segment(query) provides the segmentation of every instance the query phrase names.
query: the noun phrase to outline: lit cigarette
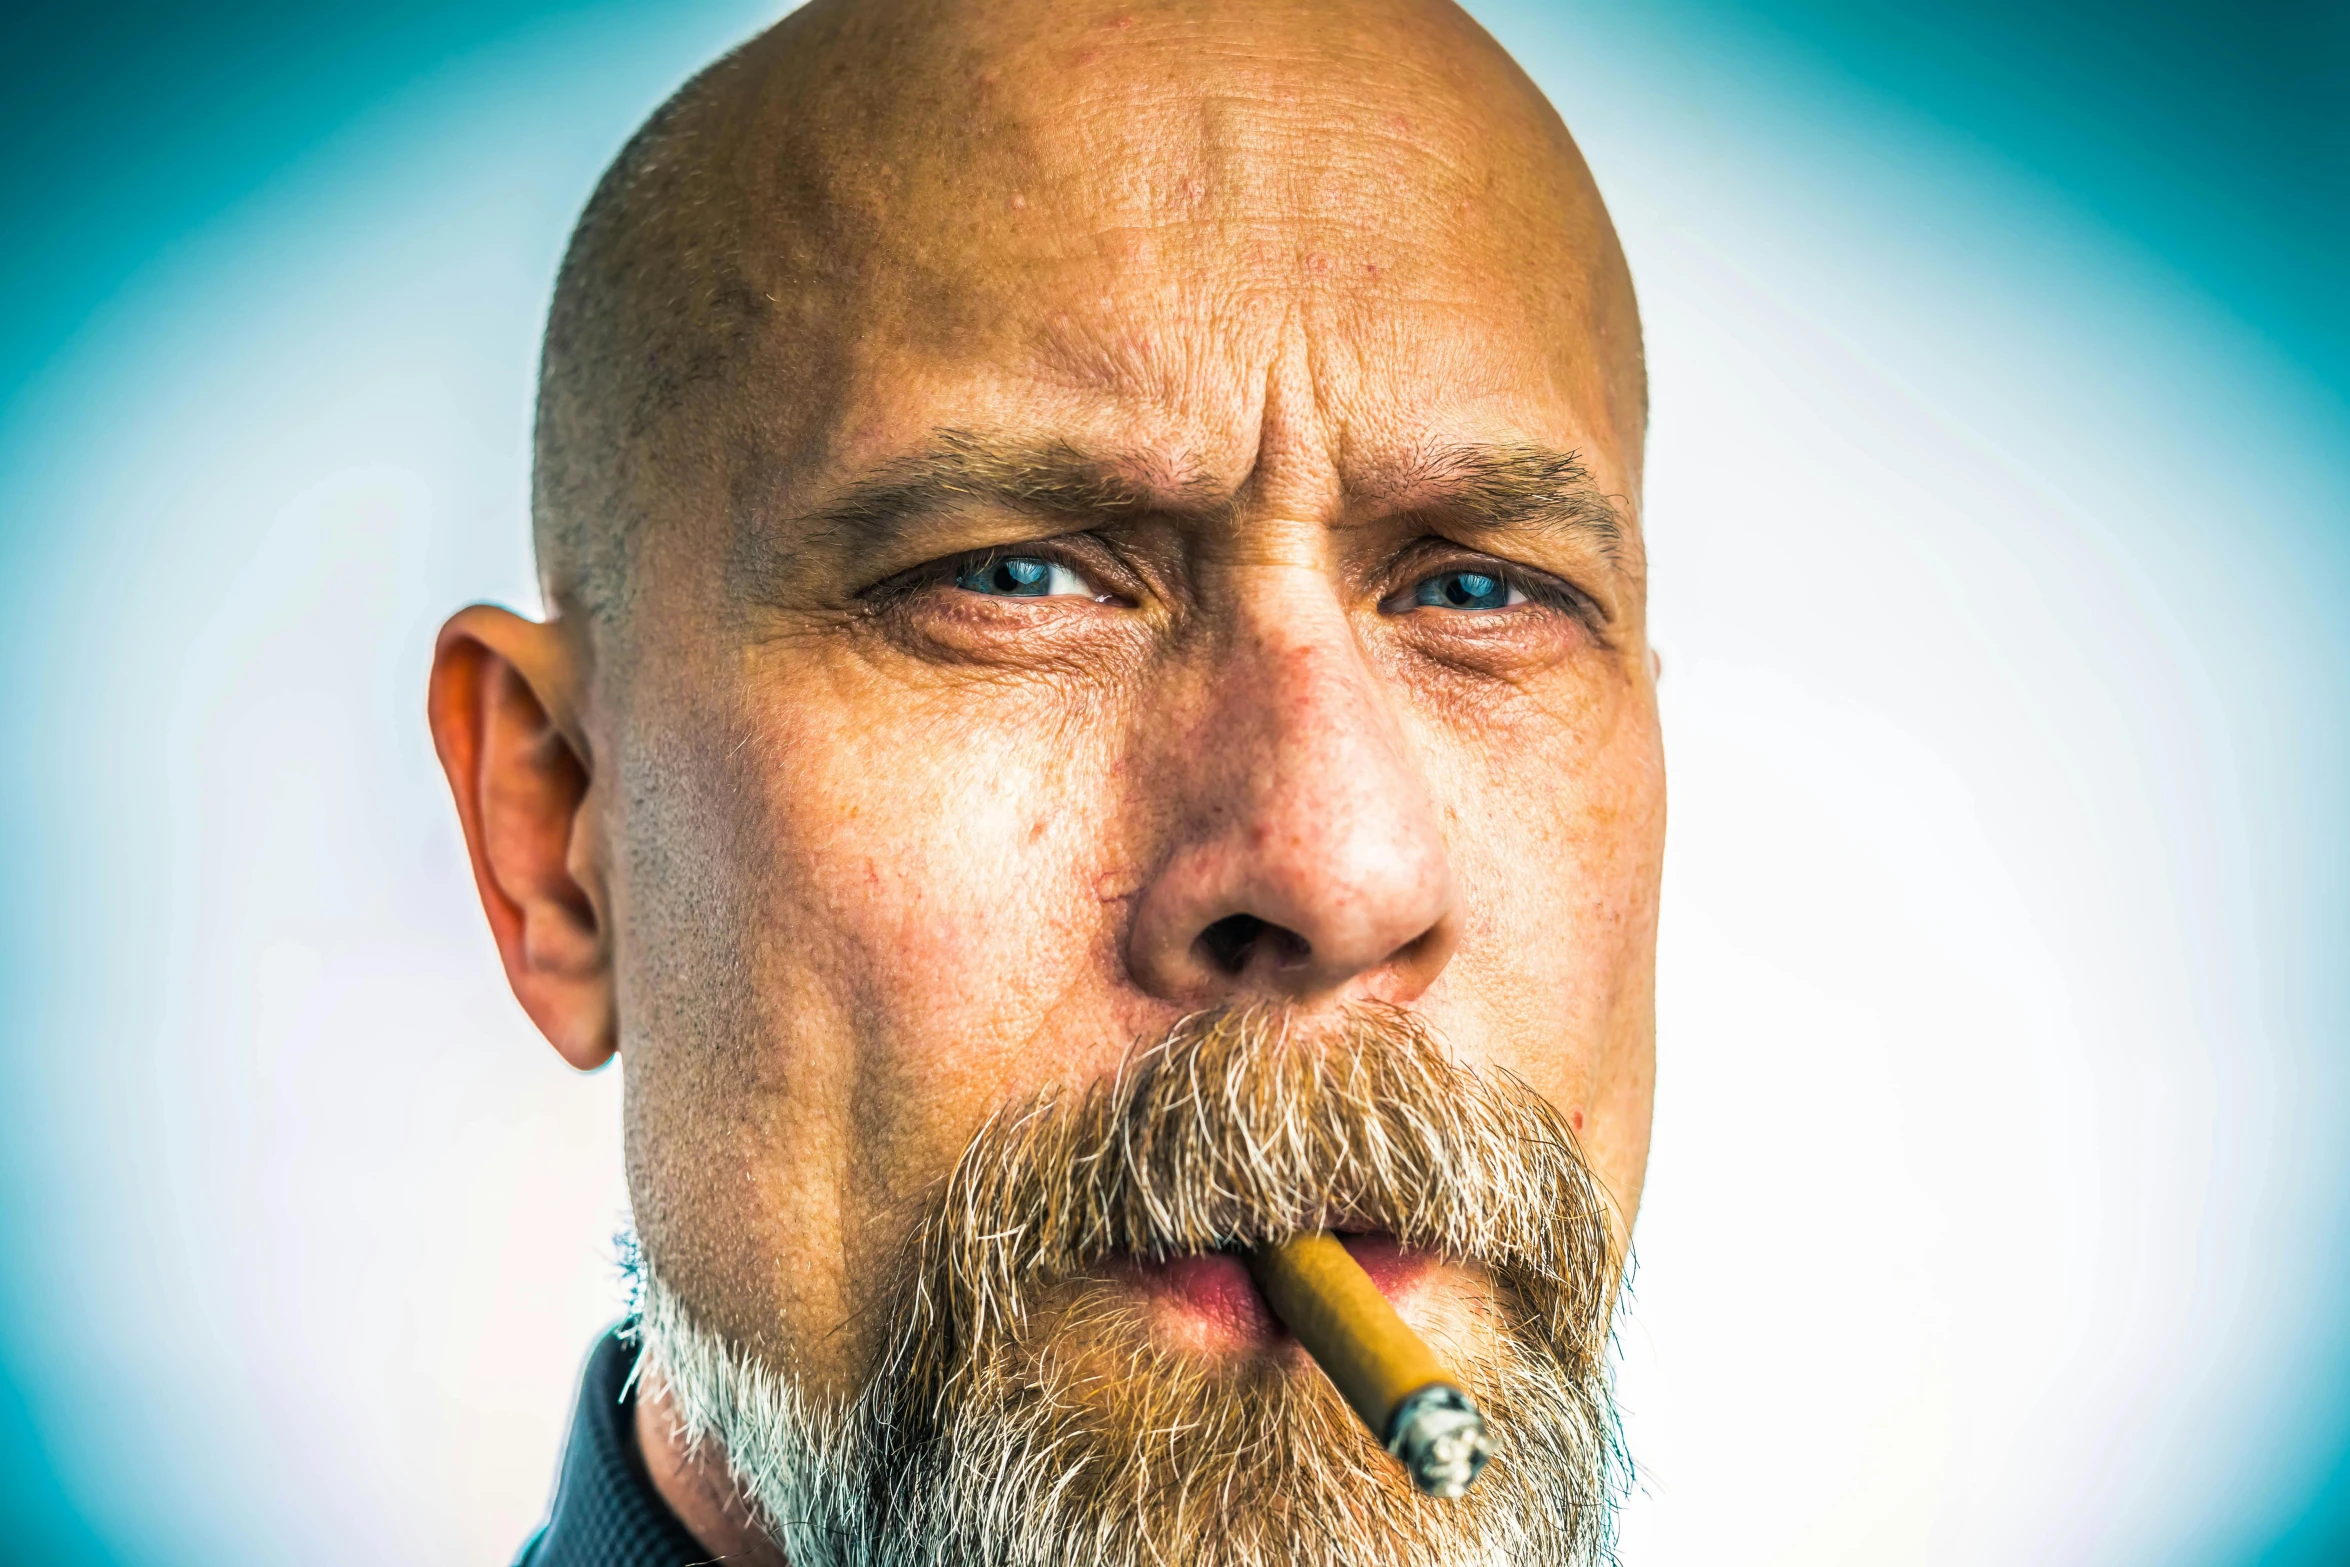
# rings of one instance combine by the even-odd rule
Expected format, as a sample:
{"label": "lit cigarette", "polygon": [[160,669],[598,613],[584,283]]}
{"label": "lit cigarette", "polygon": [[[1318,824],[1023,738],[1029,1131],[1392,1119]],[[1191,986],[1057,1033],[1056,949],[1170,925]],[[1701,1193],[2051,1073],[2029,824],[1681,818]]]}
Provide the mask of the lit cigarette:
{"label": "lit cigarette", "polygon": [[1316,1232],[1249,1254],[1248,1264],[1266,1300],[1387,1450],[1399,1458],[1418,1490],[1436,1497],[1459,1497],[1475,1479],[1491,1453],[1482,1415],[1427,1344],[1405,1323],[1362,1268],[1334,1236]]}

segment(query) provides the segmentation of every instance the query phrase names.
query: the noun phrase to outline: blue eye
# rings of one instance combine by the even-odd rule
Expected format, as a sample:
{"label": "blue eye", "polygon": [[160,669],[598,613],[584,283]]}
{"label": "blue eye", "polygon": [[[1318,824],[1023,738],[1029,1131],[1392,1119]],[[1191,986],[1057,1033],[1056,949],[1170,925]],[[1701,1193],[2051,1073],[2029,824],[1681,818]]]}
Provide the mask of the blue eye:
{"label": "blue eye", "polygon": [[955,584],[963,590],[995,596],[1042,597],[1073,595],[1095,597],[1088,584],[1071,569],[1042,558],[1012,555],[993,557],[976,563],[959,573]]}
{"label": "blue eye", "polygon": [[1412,601],[1415,605],[1462,610],[1495,610],[1526,602],[1524,594],[1505,579],[1475,571],[1451,571],[1423,580],[1413,591]]}

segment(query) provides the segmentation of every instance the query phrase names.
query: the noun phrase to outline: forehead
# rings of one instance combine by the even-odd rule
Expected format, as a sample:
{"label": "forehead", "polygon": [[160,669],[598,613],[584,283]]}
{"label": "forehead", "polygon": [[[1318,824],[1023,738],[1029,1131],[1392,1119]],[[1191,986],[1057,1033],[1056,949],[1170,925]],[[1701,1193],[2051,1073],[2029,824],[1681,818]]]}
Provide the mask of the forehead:
{"label": "forehead", "polygon": [[[1217,465],[1216,445],[1251,442],[1273,365],[1299,370],[1334,438],[1359,442],[1504,433],[1585,447],[1606,462],[1633,440],[1610,359],[1638,349],[1611,231],[1579,158],[1546,104],[1491,51],[1373,31],[1332,44],[1329,30],[1262,28],[1240,41],[1199,34],[1176,19],[1109,15],[963,50],[935,50],[891,117],[802,149],[799,203],[823,217],[775,245],[781,342],[750,373],[805,378],[810,337],[827,339],[817,445],[839,466],[887,452],[908,422],[1001,423],[1009,403],[1038,423],[1147,421],[1160,427],[1098,433],[1180,440],[1202,464]],[[1442,14],[1410,21],[1419,29],[1468,26]]]}
{"label": "forehead", "polygon": [[1626,493],[1628,482],[1595,386],[1562,385],[1541,353],[1475,309],[1447,309],[1419,300],[1396,306],[1305,291],[1214,297],[1211,280],[1194,271],[1150,279],[1128,271],[1076,302],[1057,302],[1040,280],[998,314],[988,330],[942,344],[877,332],[858,344],[842,377],[814,483],[882,468],[946,431],[983,430],[1011,440],[1127,455],[1158,480],[1227,495],[1282,462],[1288,475],[1322,474],[1349,492],[1381,492],[1391,474],[1433,451],[1473,447],[1543,447],[1583,454],[1609,491]]}

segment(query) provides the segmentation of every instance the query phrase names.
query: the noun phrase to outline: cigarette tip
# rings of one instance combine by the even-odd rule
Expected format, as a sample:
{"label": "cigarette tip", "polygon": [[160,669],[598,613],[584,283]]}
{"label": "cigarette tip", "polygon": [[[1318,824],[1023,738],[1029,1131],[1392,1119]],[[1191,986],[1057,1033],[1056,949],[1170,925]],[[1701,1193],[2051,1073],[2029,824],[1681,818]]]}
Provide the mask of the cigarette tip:
{"label": "cigarette tip", "polygon": [[1442,1499],[1462,1496],[1490,1458],[1491,1446],[1481,1413],[1464,1392],[1442,1383],[1423,1388],[1407,1397],[1394,1409],[1386,1447],[1401,1461],[1416,1487],[1422,1492]]}

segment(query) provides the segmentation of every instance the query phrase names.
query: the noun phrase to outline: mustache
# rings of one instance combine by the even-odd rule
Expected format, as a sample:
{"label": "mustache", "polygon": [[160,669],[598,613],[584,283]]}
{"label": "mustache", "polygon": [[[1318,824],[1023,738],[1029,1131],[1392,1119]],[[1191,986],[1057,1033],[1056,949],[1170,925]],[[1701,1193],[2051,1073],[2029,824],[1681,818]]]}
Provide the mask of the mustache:
{"label": "mustache", "polygon": [[1457,1063],[1418,1017],[1393,1007],[1356,1006],[1334,1022],[1305,1028],[1286,1007],[1227,1008],[1194,1015],[1128,1055],[1113,1074],[1079,1087],[1052,1087],[996,1113],[974,1136],[911,1237],[881,1381],[895,1390],[892,1425],[902,1439],[946,1421],[980,1367],[1023,1340],[1040,1299],[1115,1259],[1161,1261],[1178,1255],[1259,1247],[1312,1230],[1386,1230],[1402,1244],[1482,1267],[1516,1335],[1537,1343],[1571,1375],[1594,1375],[1606,1357],[1609,1312],[1619,1275],[1614,1208],[1557,1107],[1510,1072]]}

